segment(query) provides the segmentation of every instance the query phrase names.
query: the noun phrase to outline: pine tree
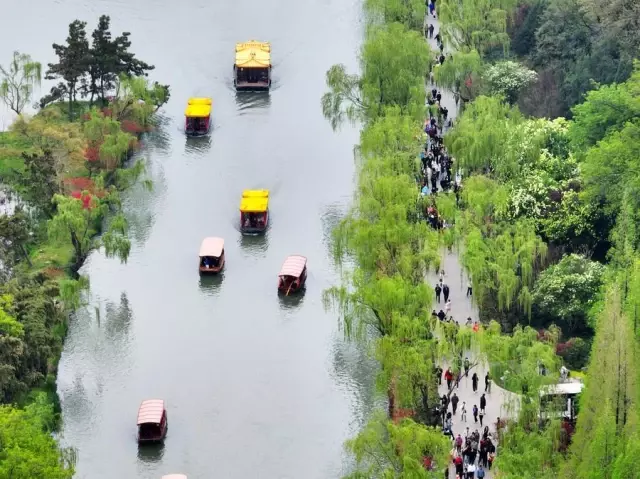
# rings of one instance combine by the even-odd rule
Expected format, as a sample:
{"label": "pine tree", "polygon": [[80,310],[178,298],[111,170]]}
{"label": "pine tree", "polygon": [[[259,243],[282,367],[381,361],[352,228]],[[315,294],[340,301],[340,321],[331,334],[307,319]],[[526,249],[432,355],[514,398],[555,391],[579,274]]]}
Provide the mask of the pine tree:
{"label": "pine tree", "polygon": [[69,105],[68,115],[71,120],[73,116],[73,104],[75,100],[79,89],[89,68],[90,60],[90,52],[86,32],[86,22],[75,20],[69,26],[69,34],[66,40],[66,45],[53,44],[53,48],[58,58],[58,63],[52,63],[48,64],[49,69],[46,74],[46,79],[53,79],[62,78],[66,83],[66,94],[68,95]]}

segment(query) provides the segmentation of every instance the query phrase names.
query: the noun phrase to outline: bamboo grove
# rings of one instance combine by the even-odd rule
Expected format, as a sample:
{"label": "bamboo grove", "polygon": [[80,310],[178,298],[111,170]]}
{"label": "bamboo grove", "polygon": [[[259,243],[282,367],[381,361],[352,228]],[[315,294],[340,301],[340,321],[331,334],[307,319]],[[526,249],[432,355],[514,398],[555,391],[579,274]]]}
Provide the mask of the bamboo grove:
{"label": "bamboo grove", "polygon": [[[501,437],[496,466],[500,478],[617,478],[636,477],[638,372],[634,367],[638,343],[638,306],[640,295],[640,257],[638,253],[638,159],[640,155],[640,64],[626,81],[610,85],[593,85],[581,103],[573,102],[572,120],[528,117],[518,106],[543,73],[529,69],[530,62],[511,49],[522,4],[511,0],[437,0],[441,36],[450,52],[446,62],[432,69],[437,86],[451,90],[461,103],[462,111],[444,142],[465,176],[459,202],[449,194],[438,194],[434,204],[453,226],[439,233],[422,220],[422,208],[415,182],[423,140],[421,125],[426,112],[424,84],[434,57],[422,35],[425,3],[399,0],[365,0],[366,22],[360,75],[350,73],[340,64],[327,71],[328,91],[321,100],[324,114],[336,129],[344,119],[362,122],[363,128],[357,153],[358,179],[353,208],[334,233],[334,255],[345,264],[343,282],[325,292],[325,304],[338,312],[346,337],[366,343],[380,364],[377,389],[388,398],[388,411],[375,413],[358,436],[346,443],[356,462],[352,478],[396,477],[400,478],[441,477],[451,446],[441,433],[431,412],[438,398],[434,367],[445,362],[459,371],[462,354],[472,354],[476,364],[486,363],[504,388],[519,393],[518,407]],[[424,279],[429,271],[438,271],[443,247],[456,251],[471,282],[484,327],[477,333],[433,320],[430,314],[433,291]],[[557,380],[560,364],[587,372],[575,434],[570,445],[559,422],[539,423],[539,388]],[[558,5],[542,1],[531,2],[555,15]],[[425,470],[423,457],[433,458],[438,470]],[[540,46],[545,38],[545,23],[535,35]],[[549,373],[541,376],[539,365],[544,364]]]}

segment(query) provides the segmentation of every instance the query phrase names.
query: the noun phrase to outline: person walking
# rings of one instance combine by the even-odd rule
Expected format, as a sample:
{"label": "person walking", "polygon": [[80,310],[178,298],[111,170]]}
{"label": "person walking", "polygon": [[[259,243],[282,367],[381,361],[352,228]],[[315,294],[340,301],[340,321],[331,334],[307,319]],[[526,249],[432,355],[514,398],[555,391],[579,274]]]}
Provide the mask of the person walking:
{"label": "person walking", "polygon": [[485,376],[485,392],[491,393],[491,380],[489,372],[487,372]]}
{"label": "person walking", "polygon": [[456,413],[457,408],[459,400],[458,395],[457,397],[456,393],[453,393],[453,394],[450,401],[451,403],[453,415],[457,414]]}
{"label": "person walking", "polygon": [[453,374],[450,369],[451,368],[448,368],[445,373],[445,378],[447,385],[448,390],[451,390],[451,387],[453,379]]}
{"label": "person walking", "polygon": [[434,289],[435,291],[436,299],[439,304],[440,302],[440,297],[442,289],[440,286],[440,284],[436,284]]}
{"label": "person walking", "polygon": [[463,442],[462,438],[460,434],[458,434],[455,440],[456,453],[460,455],[462,451],[462,446]]}
{"label": "person walking", "polygon": [[483,419],[485,415],[485,409],[480,409],[479,414],[479,419],[481,428],[483,425]]}
{"label": "person walking", "polygon": [[441,385],[442,383],[443,370],[442,369],[440,366],[438,366],[435,371],[438,378],[438,385]]}
{"label": "person walking", "polygon": [[[476,478],[479,479],[484,479],[486,474],[484,469],[482,465],[479,465],[476,471]],[[489,468],[490,470],[490,467]]]}
{"label": "person walking", "polygon": [[479,379],[477,375],[478,374],[474,372],[474,373],[472,376],[472,382],[473,392],[476,393],[478,389],[478,385]]}
{"label": "person walking", "polygon": [[442,288],[442,292],[444,296],[444,300],[446,303],[449,298],[450,290],[448,285],[447,284],[443,284]]}
{"label": "person walking", "polygon": [[433,24],[429,24],[428,29],[429,38],[432,39],[433,37],[434,28]]}
{"label": "person walking", "polygon": [[466,403],[464,400],[461,406],[461,420],[465,422],[467,421],[467,414]]}
{"label": "person walking", "polygon": [[468,373],[470,368],[470,362],[467,356],[464,360],[464,365],[465,377],[468,377]]}
{"label": "person walking", "polygon": [[451,300],[447,300],[445,306],[445,313],[450,313],[451,309]]}
{"label": "person walking", "polygon": [[474,404],[472,411],[474,419],[474,422],[477,423],[478,421],[478,410],[477,405]]}
{"label": "person walking", "polygon": [[[469,279],[467,283],[467,290],[466,295],[467,297],[472,296],[472,286],[471,279]],[[457,102],[456,103],[457,105]]]}
{"label": "person walking", "polygon": [[485,394],[482,394],[480,400],[479,405],[481,410],[487,409],[486,408],[487,403],[486,399]]}

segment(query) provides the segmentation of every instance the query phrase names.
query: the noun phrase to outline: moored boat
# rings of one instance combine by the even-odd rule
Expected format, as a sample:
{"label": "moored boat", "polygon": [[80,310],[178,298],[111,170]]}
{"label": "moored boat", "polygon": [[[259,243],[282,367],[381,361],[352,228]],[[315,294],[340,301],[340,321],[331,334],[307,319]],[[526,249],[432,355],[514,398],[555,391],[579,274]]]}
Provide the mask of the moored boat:
{"label": "moored boat", "polygon": [[287,295],[301,290],[305,284],[307,276],[307,258],[300,255],[291,255],[284,262],[278,277],[278,291]]}
{"label": "moored boat", "polygon": [[163,399],[152,399],[143,401],[140,406],[137,419],[138,433],[138,443],[143,443],[162,442],[166,436],[168,424],[167,414]]}
{"label": "moored boat", "polygon": [[270,43],[251,40],[252,41],[241,43],[237,43],[235,50],[234,77],[234,84],[237,90],[268,90],[271,85],[271,73],[272,69],[271,60],[271,50]]}
{"label": "moored boat", "polygon": [[268,209],[269,195],[269,190],[245,190],[243,193],[240,206],[241,217],[240,218],[240,229],[243,234],[257,234],[265,232],[268,225],[269,213]]}
{"label": "moored boat", "polygon": [[212,102],[212,98],[189,98],[187,106],[185,110],[185,132],[187,136],[202,136],[208,133],[210,129],[211,120]]}
{"label": "moored boat", "polygon": [[199,254],[199,269],[200,273],[219,273],[224,266],[225,262],[224,239],[215,237],[207,237],[202,241]]}

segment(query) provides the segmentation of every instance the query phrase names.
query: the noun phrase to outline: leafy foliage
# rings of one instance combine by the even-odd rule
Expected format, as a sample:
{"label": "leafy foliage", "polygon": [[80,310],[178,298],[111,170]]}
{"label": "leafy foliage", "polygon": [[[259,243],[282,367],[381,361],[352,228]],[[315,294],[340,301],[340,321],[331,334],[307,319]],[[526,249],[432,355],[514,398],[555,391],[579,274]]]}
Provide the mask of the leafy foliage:
{"label": "leafy foliage", "polygon": [[2,81],[0,81],[0,98],[15,113],[20,114],[32,98],[34,87],[40,85],[42,74],[42,68],[40,63],[35,61],[28,55],[15,51],[8,68],[5,68],[0,64],[0,75],[2,75]]}
{"label": "leafy foliage", "polygon": [[[383,414],[379,413],[374,416],[356,438],[347,442],[346,448],[354,454],[358,466],[358,470],[344,477],[352,479],[371,478],[388,478],[392,477],[404,479],[415,478],[432,478],[441,477],[442,473],[440,469],[448,462],[448,455],[451,447],[450,442],[439,429],[422,427],[409,419],[405,419],[396,424],[385,418]],[[424,468],[424,457],[430,458],[437,470],[429,471]]]}
{"label": "leafy foliage", "polygon": [[503,95],[509,104],[513,104],[517,101],[520,91],[528,86],[536,80],[537,76],[535,72],[516,62],[510,61],[503,61],[489,67],[486,72],[486,78],[494,95]]}
{"label": "leafy foliage", "polygon": [[46,398],[40,395],[35,402],[22,410],[7,406],[0,406],[0,441],[2,445],[2,453],[0,457],[0,477],[19,479],[43,478],[52,479],[71,479],[74,474],[75,455],[73,450],[61,450],[51,435],[51,425],[53,421],[53,412],[52,407],[46,403]]}
{"label": "leafy foliage", "polygon": [[327,72],[327,85],[330,91],[324,94],[322,98],[323,113],[336,128],[345,117],[352,121],[378,117],[384,114],[385,108],[392,106],[400,108],[401,112],[417,116],[424,111],[424,79],[429,69],[432,55],[421,34],[415,31],[407,30],[402,24],[394,23],[387,25],[370,27],[369,39],[362,47],[361,54],[362,76],[349,75],[342,64],[334,66]]}
{"label": "leafy foliage", "polygon": [[587,327],[587,321],[590,310],[597,300],[599,290],[603,282],[604,267],[598,263],[573,254],[562,257],[560,262],[544,270],[539,277],[533,293],[533,300],[536,307],[536,314],[540,315],[547,321],[555,322],[569,335],[576,331]]}

